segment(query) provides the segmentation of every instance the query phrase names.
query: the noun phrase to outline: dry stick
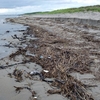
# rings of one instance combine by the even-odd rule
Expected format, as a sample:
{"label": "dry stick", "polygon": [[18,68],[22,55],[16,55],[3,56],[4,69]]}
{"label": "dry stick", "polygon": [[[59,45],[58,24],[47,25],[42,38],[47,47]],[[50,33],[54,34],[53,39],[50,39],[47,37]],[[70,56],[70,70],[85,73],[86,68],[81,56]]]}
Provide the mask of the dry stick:
{"label": "dry stick", "polygon": [[24,61],[22,62],[21,62],[9,65],[4,66],[0,66],[0,69],[4,69],[12,66],[20,64],[29,63],[31,61]]}

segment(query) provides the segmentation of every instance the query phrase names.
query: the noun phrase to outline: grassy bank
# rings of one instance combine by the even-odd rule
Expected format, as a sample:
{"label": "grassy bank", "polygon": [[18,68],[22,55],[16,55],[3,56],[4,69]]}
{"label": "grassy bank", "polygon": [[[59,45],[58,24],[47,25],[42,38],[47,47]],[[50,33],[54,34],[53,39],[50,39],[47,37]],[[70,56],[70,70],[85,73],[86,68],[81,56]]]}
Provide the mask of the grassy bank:
{"label": "grassy bank", "polygon": [[61,14],[68,13],[81,12],[87,11],[100,12],[100,5],[96,5],[94,6],[89,6],[76,8],[62,9],[51,11],[42,12],[38,12],[26,13],[27,14]]}

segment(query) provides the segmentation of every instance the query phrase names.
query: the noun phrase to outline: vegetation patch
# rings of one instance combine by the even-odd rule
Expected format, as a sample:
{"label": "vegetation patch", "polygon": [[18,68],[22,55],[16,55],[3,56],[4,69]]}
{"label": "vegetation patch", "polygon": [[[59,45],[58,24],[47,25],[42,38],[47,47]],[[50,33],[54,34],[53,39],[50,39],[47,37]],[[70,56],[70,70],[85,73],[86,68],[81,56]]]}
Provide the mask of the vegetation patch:
{"label": "vegetation patch", "polygon": [[100,5],[97,5],[93,6],[88,6],[84,7],[74,8],[62,9],[51,11],[41,12],[37,12],[27,13],[24,15],[29,14],[27,15],[34,14],[58,14],[71,13],[80,12],[91,11],[96,12],[100,12]]}

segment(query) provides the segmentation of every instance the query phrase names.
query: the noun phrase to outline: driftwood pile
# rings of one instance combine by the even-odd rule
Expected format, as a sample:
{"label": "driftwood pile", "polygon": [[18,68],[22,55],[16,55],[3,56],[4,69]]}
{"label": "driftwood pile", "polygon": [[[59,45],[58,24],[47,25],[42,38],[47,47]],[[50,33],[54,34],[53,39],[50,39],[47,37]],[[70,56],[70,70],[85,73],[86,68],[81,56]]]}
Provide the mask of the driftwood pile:
{"label": "driftwood pile", "polygon": [[[92,96],[87,92],[86,88],[87,86],[76,79],[69,74],[70,73],[74,71],[78,72],[82,74],[87,73],[91,73],[90,68],[90,66],[92,62],[89,58],[88,56],[88,52],[83,50],[80,50],[68,49],[67,46],[71,45],[72,41],[71,41],[64,39],[59,38],[61,37],[56,37],[56,35],[52,33],[50,33],[42,29],[35,26],[31,28],[28,28],[26,35],[28,34],[29,35],[33,34],[39,39],[37,40],[30,40],[28,43],[26,40],[26,44],[28,44],[27,48],[21,49],[14,54],[10,55],[10,58],[14,58],[17,55],[21,53],[24,56],[29,58],[31,62],[36,62],[36,63],[41,65],[43,68],[44,69],[49,71],[48,73],[42,72],[40,73],[46,78],[54,78],[55,80],[56,81],[52,82],[52,85],[57,87],[57,90],[50,90],[47,92],[51,94],[56,93],[58,93],[63,95],[71,99],[72,100],[94,100]],[[33,33],[31,33],[32,31],[33,29]],[[26,53],[29,52],[28,54]],[[31,55],[33,54],[34,56]],[[25,36],[25,33],[24,34]]]}

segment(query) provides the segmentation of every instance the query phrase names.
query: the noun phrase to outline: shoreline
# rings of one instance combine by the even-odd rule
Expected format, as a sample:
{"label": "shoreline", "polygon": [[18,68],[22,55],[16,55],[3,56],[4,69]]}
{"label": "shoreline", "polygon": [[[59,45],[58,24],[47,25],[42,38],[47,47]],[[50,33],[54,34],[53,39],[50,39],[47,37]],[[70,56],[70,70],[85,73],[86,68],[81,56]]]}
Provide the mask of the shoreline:
{"label": "shoreline", "polygon": [[[34,84],[37,80],[38,82],[36,83],[40,85],[39,86],[35,84],[31,85],[31,89],[35,90],[37,99],[37,100],[52,100],[50,99],[57,100],[64,100],[69,99],[66,97],[68,97],[73,100],[73,97],[78,98],[81,100],[81,97],[75,92],[80,92],[81,96],[88,100],[93,96],[94,100],[99,100],[99,94],[98,97],[100,85],[99,84],[99,66],[100,62],[99,49],[100,51],[99,43],[100,45],[99,36],[100,28],[96,27],[95,28],[91,25],[77,24],[72,21],[71,22],[67,21],[60,20],[55,18],[55,20],[47,18],[29,16],[25,17],[22,16],[22,17],[10,19],[6,19],[12,22],[19,23],[23,23],[24,25],[28,25],[31,27],[27,28],[27,33],[23,33],[23,36],[18,38],[21,39],[21,45],[25,45],[27,46],[23,48],[19,48],[19,50],[9,56],[10,59],[18,62],[22,60],[23,61],[29,61],[33,64],[31,67],[30,62],[28,66],[30,68],[28,69],[25,67],[25,70],[30,72],[34,70],[37,71],[37,66],[39,65],[34,65],[34,62],[35,63],[41,65],[42,69],[40,67],[38,68],[42,70],[38,70],[40,74],[41,72],[44,77],[45,77],[46,81],[53,81],[53,83],[52,84],[44,81],[44,79],[43,78],[40,82],[41,78],[37,77],[36,80],[32,79],[32,80]],[[26,91],[21,91],[20,94],[26,93],[27,95],[27,96],[31,98],[36,99],[36,98],[29,96],[28,95],[32,95],[29,93],[27,94]],[[15,69],[17,67],[18,69],[23,70],[23,67],[19,67],[22,65],[15,65]],[[25,100],[20,96],[19,96],[21,100]],[[48,71],[47,73],[43,71],[44,70]],[[25,66],[28,64],[27,63],[23,65]],[[27,79],[23,79],[24,82]],[[56,91],[54,91],[54,85]],[[12,67],[10,69],[14,70]],[[26,84],[24,83],[22,82],[22,84]],[[78,88],[74,87],[77,86]],[[28,81],[30,81],[29,78]]]}
{"label": "shoreline", "polygon": [[[16,34],[19,36],[21,36],[21,33],[23,33],[19,30],[25,30],[26,28],[27,27],[19,24],[6,23],[6,22],[5,18],[6,18],[8,17],[6,15],[6,17],[4,15],[4,17],[0,17],[0,25],[2,30],[0,32],[0,58],[6,57],[7,56],[11,53],[15,51],[15,47],[13,48],[14,43],[16,45],[17,45],[19,41],[18,39],[13,39],[12,36]],[[8,18],[9,16],[10,17],[9,15]]]}

